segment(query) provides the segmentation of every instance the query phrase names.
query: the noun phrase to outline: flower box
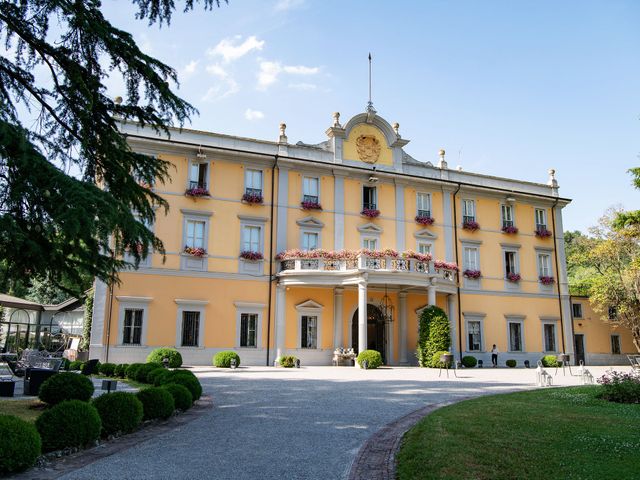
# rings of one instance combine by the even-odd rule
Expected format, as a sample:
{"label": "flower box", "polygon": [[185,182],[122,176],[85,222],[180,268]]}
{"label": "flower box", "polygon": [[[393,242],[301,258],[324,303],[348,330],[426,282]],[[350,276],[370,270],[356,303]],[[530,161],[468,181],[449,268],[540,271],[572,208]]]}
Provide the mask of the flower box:
{"label": "flower box", "polygon": [[439,269],[453,271],[457,272],[459,269],[456,263],[451,262],[447,262],[439,260],[435,260],[437,261],[434,261],[434,268],[437,270],[441,270]]}
{"label": "flower box", "polygon": [[550,276],[539,276],[539,280],[541,284],[546,285],[552,285],[556,282],[555,281],[554,277]]}
{"label": "flower box", "polygon": [[469,231],[473,232],[477,230],[479,230],[480,226],[478,222],[474,221],[468,221],[463,223],[462,228]]}
{"label": "flower box", "polygon": [[517,234],[518,232],[518,228],[514,226],[503,226],[501,230],[502,230],[503,233],[510,234]]}
{"label": "flower box", "polygon": [[434,223],[434,219],[432,217],[428,216],[420,215],[415,216],[415,220],[418,224],[425,225],[431,225]]}
{"label": "flower box", "polygon": [[183,252],[189,255],[196,257],[203,257],[207,255],[207,251],[203,248],[185,246]]}
{"label": "flower box", "polygon": [[552,232],[545,228],[538,228],[540,229],[536,229],[535,234],[536,237],[541,238],[547,238],[552,236]]}
{"label": "flower box", "polygon": [[402,255],[403,258],[407,258],[414,259],[421,262],[428,262],[432,260],[432,258],[431,254],[423,254],[409,250],[410,251],[403,252]]}
{"label": "flower box", "polygon": [[265,201],[262,194],[250,193],[245,193],[242,198],[242,202],[250,204],[261,204]]}
{"label": "flower box", "polygon": [[361,211],[361,215],[371,218],[375,218],[379,216],[381,212],[376,209],[372,209],[366,208]]}
{"label": "flower box", "polygon": [[210,196],[208,189],[201,187],[193,187],[195,188],[190,188],[185,191],[185,195],[188,196],[195,197],[199,197]]}
{"label": "flower box", "polygon": [[479,270],[474,270],[468,269],[463,272],[463,275],[467,278],[473,279],[477,279],[481,277],[481,271]]}
{"label": "flower box", "polygon": [[240,254],[240,258],[251,261],[256,261],[263,260],[263,256],[261,252],[242,251]]}
{"label": "flower box", "polygon": [[318,202],[314,201],[302,201],[301,203],[301,207],[305,210],[322,210],[321,206]]}
{"label": "flower box", "polygon": [[514,283],[518,283],[521,279],[521,275],[517,273],[508,273],[506,277],[506,279],[510,282]]}

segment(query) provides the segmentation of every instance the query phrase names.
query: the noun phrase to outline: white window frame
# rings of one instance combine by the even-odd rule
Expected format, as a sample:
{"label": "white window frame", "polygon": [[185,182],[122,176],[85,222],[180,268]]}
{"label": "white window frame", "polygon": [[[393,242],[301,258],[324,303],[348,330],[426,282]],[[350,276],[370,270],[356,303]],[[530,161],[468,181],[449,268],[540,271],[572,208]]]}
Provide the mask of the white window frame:
{"label": "white window frame", "polygon": [[[476,216],[476,208],[474,199],[462,199],[462,207],[463,223],[467,218],[472,221],[477,221]],[[471,213],[468,211],[471,210]]]}
{"label": "white window frame", "polygon": [[[526,353],[524,320],[525,318],[524,316],[514,315],[505,315],[507,327],[507,346],[508,352],[519,353]],[[521,350],[512,350],[511,339],[511,324],[518,324],[520,328],[520,342]]]}
{"label": "white window frame", "polygon": [[[553,277],[553,268],[551,260],[551,254],[546,252],[537,252],[537,264],[538,276],[549,276]],[[546,265],[544,264],[546,261]]]}
{"label": "white window frame", "polygon": [[[234,304],[236,308],[236,349],[248,351],[255,351],[263,349],[262,342],[262,334],[263,314],[265,306],[264,304],[241,302],[235,302]],[[248,314],[253,314],[257,315],[256,334],[256,347],[240,347],[241,331],[241,317],[243,313]]]}
{"label": "white window frame", "polygon": [[[265,224],[268,218],[262,217],[258,217],[239,215],[240,223],[239,254],[244,250],[244,233],[245,227],[251,226],[256,227],[260,227],[259,242],[259,248],[258,252],[265,256],[264,252],[265,248],[264,244],[265,240]],[[239,272],[249,274],[261,274],[263,271],[263,261],[249,261],[239,257]]]}
{"label": "white window frame", "polygon": [[[306,175],[302,177],[302,200],[303,202],[306,196],[313,196],[317,197],[317,202],[320,203],[320,177]],[[313,181],[315,181],[316,189],[316,194],[312,193],[308,188],[312,185]]]}
{"label": "white window frame", "polygon": [[[262,195],[264,195],[264,171],[260,169],[252,168],[245,168],[244,190],[246,193],[247,189],[259,189]],[[259,182],[256,182],[257,175],[259,178]]]}
{"label": "white window frame", "polygon": [[[208,262],[207,258],[210,254],[209,250],[210,218],[213,212],[182,209],[181,211],[183,215],[182,238],[182,242],[180,247],[181,259],[181,270],[207,271]],[[201,221],[205,223],[204,234],[204,249],[208,252],[203,258],[195,258],[182,252],[187,243],[187,239],[188,221]]]}
{"label": "white window frame", "polygon": [[[621,355],[622,353],[622,349],[621,336],[618,334],[610,334],[610,340],[611,354],[614,355]],[[617,340],[618,352],[616,353],[613,348],[614,346],[613,341],[615,337]]]}
{"label": "white window frame", "polygon": [[263,253],[263,225],[243,224],[241,232],[241,246],[240,251],[258,252]]}
{"label": "white window frame", "polygon": [[[321,236],[319,231],[312,230],[306,229],[301,229],[301,250],[316,250],[321,248],[320,243],[320,238]],[[305,238],[308,238],[310,236],[315,236],[316,240],[316,246],[312,249],[308,248],[309,246],[305,244]]]}
{"label": "white window frame", "polygon": [[[308,300],[300,304],[295,307],[297,312],[297,332],[296,349],[307,350],[322,350],[322,320],[323,306],[312,300]],[[302,316],[313,316],[317,317],[316,340],[316,347],[302,347]]]}
{"label": "white window frame", "polygon": [[[514,205],[508,204],[501,204],[501,228],[507,227],[506,222],[511,222],[511,226],[516,227],[515,216],[515,209]],[[506,214],[509,213],[509,215]]]}
{"label": "white window frame", "polygon": [[[558,332],[557,321],[542,321],[542,335],[541,339],[542,341],[542,351],[545,353],[558,353]],[[554,350],[547,350],[546,340],[545,333],[545,325],[549,325],[553,326],[554,332]]]}
{"label": "white window frame", "polygon": [[[181,349],[204,349],[204,343],[206,323],[206,307],[210,301],[205,300],[189,299],[176,299],[173,301],[177,304],[176,321],[176,328],[175,347]],[[199,313],[199,321],[198,346],[182,346],[183,311],[194,311]]]}
{"label": "white window frame", "polygon": [[[365,249],[375,250],[379,250],[379,237],[371,236],[366,235],[368,236],[362,236],[362,248]],[[375,244],[375,248],[370,248],[372,247],[368,244],[373,241]]]}
{"label": "white window frame", "polygon": [[[418,253],[425,254],[431,254],[434,258],[434,254],[433,250],[434,246],[434,242],[430,241],[421,240],[417,240],[417,247],[416,249]],[[424,252],[422,247],[426,247],[428,252]]]}
{"label": "white window frame", "polygon": [[[536,228],[540,227],[544,227],[545,229],[548,227],[547,220],[547,214],[546,209],[542,208],[534,208],[534,224]],[[539,220],[543,220],[540,223]]]}
{"label": "white window frame", "polygon": [[[153,251],[154,250],[150,249],[146,258],[141,259],[137,269],[146,268],[152,268],[152,259]],[[128,253],[124,253],[124,260],[134,265],[135,261],[133,255]],[[155,222],[151,223],[147,221],[143,221],[144,225],[153,233],[155,233]],[[142,221],[137,214],[135,219]]]}
{"label": "white window frame", "polygon": [[[142,297],[116,296],[118,303],[118,329],[117,346],[136,348],[145,347],[147,342],[148,318],[149,303],[152,301],[152,297]],[[140,344],[123,344],[125,309],[136,310],[142,310],[142,327]]]}
{"label": "white window frame", "polygon": [[[185,239],[184,246],[188,246],[194,248],[202,248],[207,250],[206,237],[207,223],[205,219],[185,219]],[[197,227],[201,225],[202,227],[202,233],[201,238],[197,233]],[[190,226],[193,225],[193,238],[190,238]]]}
{"label": "white window frame", "polygon": [[189,170],[187,178],[187,189],[192,188],[192,182],[195,182],[199,187],[199,180],[200,166],[203,165],[205,166],[205,173],[204,188],[209,190],[210,186],[210,161],[191,160],[189,164]]}
{"label": "white window frame", "polygon": [[[582,304],[581,302],[572,302],[572,317],[576,319],[582,319],[584,318],[584,314]],[[575,315],[575,306],[579,306],[580,311],[580,315],[578,316]]]}
{"label": "white window frame", "polygon": [[506,290],[507,289],[515,290],[520,289],[520,282],[511,282],[507,280],[507,270],[506,253],[514,253],[514,259],[515,273],[520,274],[520,257],[519,253],[520,245],[514,244],[501,244],[502,266],[502,274],[504,278],[505,286]]}
{"label": "white window frame", "polygon": [[[416,192],[416,214],[420,216],[422,210],[428,212],[428,216],[431,217],[433,216],[432,209],[432,203],[431,194],[427,192]],[[426,202],[426,208],[424,207]]]}
{"label": "white window frame", "polygon": [[365,188],[369,188],[373,190],[373,196],[375,207],[375,209],[379,210],[378,192],[378,188],[376,186],[364,184],[362,185],[361,194],[361,206],[363,210],[365,207],[364,196],[364,192]]}
{"label": "white window frame", "polygon": [[[482,313],[463,313],[465,324],[465,333],[466,351],[471,352],[480,353],[485,352],[485,344],[484,323],[484,319],[486,315]],[[478,322],[480,326],[480,350],[471,350],[471,346],[469,340],[469,322]]]}
{"label": "white window frame", "polygon": [[479,246],[475,245],[463,245],[463,271],[468,269],[471,270],[480,270],[480,251]]}

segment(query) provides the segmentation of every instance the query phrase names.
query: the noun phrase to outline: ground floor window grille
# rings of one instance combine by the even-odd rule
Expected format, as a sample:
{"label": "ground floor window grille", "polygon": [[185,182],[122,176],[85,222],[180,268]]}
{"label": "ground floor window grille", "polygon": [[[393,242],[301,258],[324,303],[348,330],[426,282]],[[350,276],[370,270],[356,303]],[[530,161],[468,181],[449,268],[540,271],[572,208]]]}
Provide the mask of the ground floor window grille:
{"label": "ground floor window grille", "polygon": [[612,354],[617,354],[617,355],[621,354],[621,349],[620,336],[618,335],[611,335],[611,348]]}
{"label": "ground floor window grille", "polygon": [[523,351],[522,344],[522,325],[519,323],[509,323],[509,331],[510,351]]}
{"label": "ground floor window grille", "polygon": [[544,345],[545,351],[551,352],[556,351],[555,334],[555,325],[551,324],[544,324]]}
{"label": "ground floor window grille", "polygon": [[313,349],[317,348],[317,340],[318,316],[311,316],[303,315],[301,321],[301,348],[306,348]]}
{"label": "ground floor window grille", "polygon": [[200,312],[190,311],[184,311],[182,317],[182,340],[181,345],[184,347],[197,347],[199,339],[200,319]]}
{"label": "ground floor window grille", "polygon": [[468,321],[468,333],[469,351],[481,351],[481,329],[480,322],[476,321]]}
{"label": "ground floor window grille", "polygon": [[143,309],[125,309],[124,313],[123,332],[123,338],[122,343],[128,345],[141,345]]}
{"label": "ground floor window grille", "polygon": [[257,332],[257,324],[258,314],[241,313],[240,340],[240,347],[248,347],[257,348],[257,340],[256,336]]}

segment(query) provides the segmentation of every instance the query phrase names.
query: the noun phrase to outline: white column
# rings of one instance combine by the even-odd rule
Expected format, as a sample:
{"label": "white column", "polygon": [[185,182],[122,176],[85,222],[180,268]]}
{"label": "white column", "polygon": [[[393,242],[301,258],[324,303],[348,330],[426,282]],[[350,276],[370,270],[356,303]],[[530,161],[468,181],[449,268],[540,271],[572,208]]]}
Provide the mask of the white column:
{"label": "white column", "polygon": [[343,295],[344,289],[340,287],[334,289],[334,348],[341,348],[345,346],[343,343]]}
{"label": "white column", "polygon": [[399,292],[398,296],[399,298],[398,312],[399,330],[399,364],[408,364],[407,351],[408,341],[407,334],[408,330],[407,325],[407,292]]}
{"label": "white column", "polygon": [[434,285],[430,285],[427,287],[428,295],[428,305],[432,306],[436,305],[436,288]]}
{"label": "white column", "polygon": [[284,354],[285,344],[285,331],[286,333],[285,323],[286,288],[282,285],[276,285],[275,317],[276,329],[276,359]]}
{"label": "white column", "polygon": [[457,308],[456,301],[457,297],[453,294],[449,294],[447,297],[448,301],[448,315],[450,324],[451,342],[451,348],[450,352],[454,355],[454,358],[457,358],[458,350],[457,351],[458,345],[457,318]]}
{"label": "white column", "polygon": [[358,352],[361,352],[367,349],[367,282],[363,279],[358,285]]}

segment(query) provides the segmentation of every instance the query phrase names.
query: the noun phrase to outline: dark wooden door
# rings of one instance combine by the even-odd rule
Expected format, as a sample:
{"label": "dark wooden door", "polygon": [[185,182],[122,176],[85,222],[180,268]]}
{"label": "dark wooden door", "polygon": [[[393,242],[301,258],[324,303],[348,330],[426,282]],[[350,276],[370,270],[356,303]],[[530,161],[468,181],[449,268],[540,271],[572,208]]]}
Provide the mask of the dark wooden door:
{"label": "dark wooden door", "polygon": [[584,334],[574,334],[575,352],[575,359],[576,365],[579,365],[581,360],[585,364]]}

